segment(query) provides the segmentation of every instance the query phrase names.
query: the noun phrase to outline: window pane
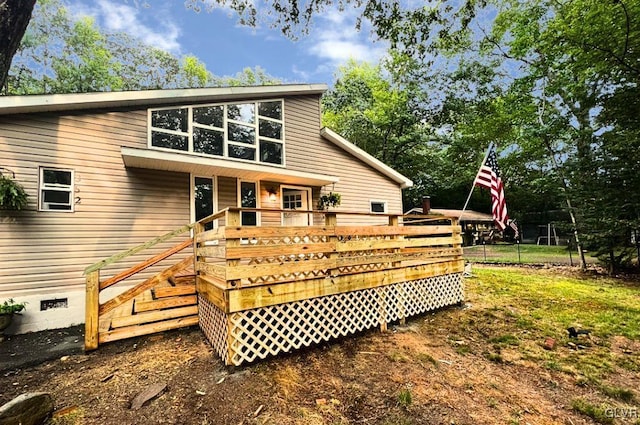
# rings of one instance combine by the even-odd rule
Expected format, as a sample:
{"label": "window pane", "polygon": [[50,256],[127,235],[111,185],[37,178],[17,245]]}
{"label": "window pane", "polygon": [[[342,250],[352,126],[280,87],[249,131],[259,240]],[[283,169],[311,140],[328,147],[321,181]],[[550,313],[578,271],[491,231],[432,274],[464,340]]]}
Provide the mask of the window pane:
{"label": "window pane", "polygon": [[206,107],[193,108],[193,120],[200,124],[222,128],[223,126],[223,106],[210,106]]}
{"label": "window pane", "polygon": [[186,107],[181,109],[172,109],[153,111],[151,119],[151,125],[156,128],[187,132],[188,128],[188,111]]}
{"label": "window pane", "polygon": [[71,194],[67,191],[47,190],[43,190],[43,201],[46,203],[50,203],[65,204],[70,205],[70,198]]}
{"label": "window pane", "polygon": [[244,159],[251,160],[255,160],[255,149],[251,148],[233,145],[229,145],[228,147],[229,153],[228,151],[228,156],[234,158]]}
{"label": "window pane", "polygon": [[152,146],[184,151],[188,150],[188,136],[182,136],[153,131],[152,134]]}
{"label": "window pane", "polygon": [[[240,203],[241,207],[248,208],[257,208],[257,190],[256,183],[252,182],[241,182],[240,191]],[[241,221],[242,225],[251,225],[253,226],[257,225],[257,212],[241,212]]]}
{"label": "window pane", "polygon": [[251,226],[257,226],[257,212],[243,212],[241,213],[242,217],[242,225]]}
{"label": "window pane", "polygon": [[[194,177],[194,205],[196,222],[214,213],[214,206],[213,202],[214,198],[213,180],[209,178]],[[211,222],[205,225],[205,230],[209,230],[213,228],[213,223]]]}
{"label": "window pane", "polygon": [[260,147],[260,161],[263,162],[275,164],[283,164],[282,151],[282,144],[261,140]]}
{"label": "window pane", "polygon": [[270,121],[264,120],[259,120],[259,136],[264,137],[268,137],[274,139],[282,139],[282,124]]}
{"label": "window pane", "polygon": [[256,183],[252,182],[241,182],[240,196],[241,200],[241,207],[253,208],[257,208],[257,202]]}
{"label": "window pane", "polygon": [[71,172],[67,171],[54,170],[50,169],[44,169],[43,174],[44,184],[56,184],[70,186],[71,184]]}
{"label": "window pane", "polygon": [[228,109],[227,116],[230,119],[247,123],[254,124],[255,122],[255,103],[248,103],[246,104],[236,104],[228,105]]}
{"label": "window pane", "polygon": [[59,210],[70,211],[71,209],[71,205],[56,204],[52,204],[43,209],[54,210]]}
{"label": "window pane", "polygon": [[232,141],[245,143],[250,144],[255,144],[255,128],[243,125],[231,123],[228,123],[228,140]]}
{"label": "window pane", "polygon": [[273,101],[271,102],[260,102],[258,107],[259,115],[271,118],[278,119],[282,119],[282,101]]}
{"label": "window pane", "polygon": [[223,132],[219,131],[203,129],[198,127],[193,127],[193,134],[194,152],[206,153],[206,154],[223,156],[224,152]]}
{"label": "window pane", "polygon": [[381,202],[371,202],[371,211],[375,213],[384,213],[385,211],[385,203]]}

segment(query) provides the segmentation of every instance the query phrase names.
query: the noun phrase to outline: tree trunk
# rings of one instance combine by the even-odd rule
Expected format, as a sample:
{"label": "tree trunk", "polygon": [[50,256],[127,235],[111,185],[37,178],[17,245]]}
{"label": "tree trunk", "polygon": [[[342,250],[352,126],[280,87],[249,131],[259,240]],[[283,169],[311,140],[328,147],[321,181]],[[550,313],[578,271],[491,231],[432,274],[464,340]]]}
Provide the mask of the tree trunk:
{"label": "tree trunk", "polygon": [[562,183],[562,188],[573,228],[575,240],[579,256],[580,266],[584,272],[586,269],[586,261],[583,247],[579,235],[577,222],[572,204],[569,195],[567,182],[555,156],[550,140],[547,138],[543,138],[543,141],[553,164],[554,168],[558,174]]}
{"label": "tree trunk", "polygon": [[27,28],[36,0],[0,0],[0,40],[3,40],[0,44],[0,92],[5,87],[11,62],[17,50]]}
{"label": "tree trunk", "polygon": [[610,262],[608,271],[610,276],[614,276],[616,273],[617,267],[616,261],[615,254],[613,249],[609,249],[609,262]]}
{"label": "tree trunk", "polygon": [[[575,217],[574,211],[569,197],[567,193],[567,188],[565,183],[564,190],[565,198],[573,228],[574,232],[574,236],[579,256],[580,266],[583,272],[586,270],[586,261],[583,247],[580,239],[578,230],[577,225],[577,221]],[[564,178],[562,182],[565,182]]]}

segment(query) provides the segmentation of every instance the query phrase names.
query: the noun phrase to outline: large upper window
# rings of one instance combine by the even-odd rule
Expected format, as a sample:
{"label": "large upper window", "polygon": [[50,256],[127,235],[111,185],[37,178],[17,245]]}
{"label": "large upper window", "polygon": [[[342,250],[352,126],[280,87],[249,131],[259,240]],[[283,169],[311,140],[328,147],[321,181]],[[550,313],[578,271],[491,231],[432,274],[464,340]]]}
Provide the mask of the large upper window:
{"label": "large upper window", "polygon": [[41,167],[39,179],[39,209],[42,211],[64,211],[69,212],[73,211],[73,171],[71,170]]}
{"label": "large upper window", "polygon": [[150,109],[149,142],[151,147],[222,157],[280,165],[284,165],[284,138],[283,105],[282,99],[264,101],[190,106],[154,109]]}

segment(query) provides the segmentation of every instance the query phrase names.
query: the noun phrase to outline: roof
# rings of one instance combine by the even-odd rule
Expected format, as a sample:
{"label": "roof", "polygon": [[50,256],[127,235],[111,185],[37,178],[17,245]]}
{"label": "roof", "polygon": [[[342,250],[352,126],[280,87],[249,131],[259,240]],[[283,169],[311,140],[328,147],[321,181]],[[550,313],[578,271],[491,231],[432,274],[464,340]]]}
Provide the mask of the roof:
{"label": "roof", "polygon": [[174,104],[182,102],[187,103],[210,102],[218,100],[230,100],[249,97],[263,97],[320,94],[324,93],[329,87],[325,84],[290,84],[286,85],[252,86],[178,89],[148,90],[113,92],[61,94],[7,96],[0,96],[0,115],[41,112],[62,111],[89,109],[132,107],[136,106]]}
{"label": "roof", "polygon": [[388,177],[400,185],[402,189],[413,186],[413,182],[409,179],[358,147],[341,136],[329,128],[323,127],[320,132],[323,137],[332,142],[341,148],[367,164]]}
{"label": "roof", "polygon": [[[492,215],[470,210],[463,211],[458,209],[435,209],[431,208],[428,214],[433,215],[440,215],[450,217],[459,217],[459,221],[484,222],[491,223],[494,221]],[[405,215],[414,214],[423,214],[423,208],[417,207],[406,212]]]}
{"label": "roof", "polygon": [[[167,105],[179,103],[191,103],[224,101],[254,97],[267,97],[322,94],[329,88],[326,84],[287,84],[281,85],[228,87],[152,90],[88,93],[7,96],[0,96],[0,115],[27,113],[68,111],[91,109],[109,109],[129,107],[142,107],[150,105]],[[412,181],[328,128],[322,128],[320,132],[323,137],[399,184],[402,189],[413,186]],[[330,176],[306,176],[302,177],[323,181],[328,179],[335,182],[337,178]],[[289,177],[301,178],[300,176]]]}

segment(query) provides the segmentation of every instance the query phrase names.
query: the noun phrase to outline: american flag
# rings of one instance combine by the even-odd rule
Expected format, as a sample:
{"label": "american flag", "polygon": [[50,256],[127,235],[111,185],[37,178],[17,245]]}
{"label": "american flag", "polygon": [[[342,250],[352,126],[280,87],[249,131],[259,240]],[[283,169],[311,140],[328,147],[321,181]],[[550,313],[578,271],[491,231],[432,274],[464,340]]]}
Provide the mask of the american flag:
{"label": "american flag", "polygon": [[486,188],[490,190],[492,203],[492,213],[494,221],[498,228],[502,231],[508,226],[514,230],[516,240],[519,235],[517,226],[514,221],[509,219],[505,199],[504,186],[500,174],[498,166],[495,145],[491,144],[486,157],[478,172],[474,182],[474,186],[478,186]]}

